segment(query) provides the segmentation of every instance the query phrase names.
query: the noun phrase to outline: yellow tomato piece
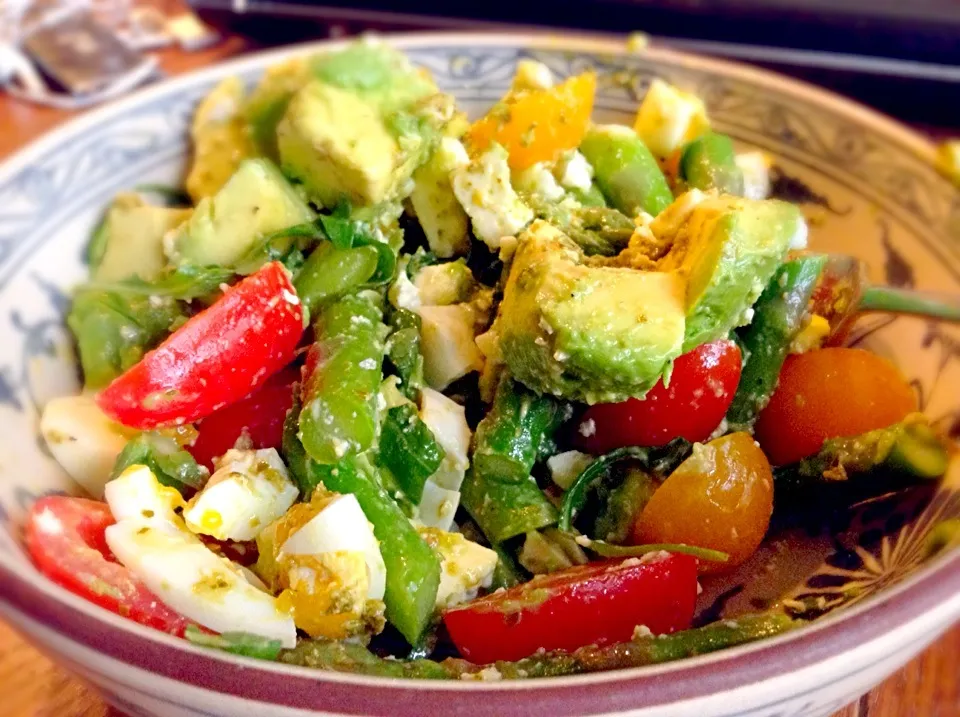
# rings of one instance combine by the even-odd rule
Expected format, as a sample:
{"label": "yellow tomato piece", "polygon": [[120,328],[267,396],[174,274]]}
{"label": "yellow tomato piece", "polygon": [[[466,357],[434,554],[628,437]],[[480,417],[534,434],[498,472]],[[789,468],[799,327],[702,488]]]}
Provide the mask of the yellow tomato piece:
{"label": "yellow tomato piece", "polygon": [[640,515],[634,528],[633,539],[636,543],[681,543],[722,551],[729,555],[729,562],[722,565],[702,565],[701,570],[729,569],[743,562],[757,549],[767,532],[773,507],[773,479],[770,465],[766,457],[749,434],[740,431],[694,447],[692,455],[672,473],[655,493]]}
{"label": "yellow tomato piece", "polygon": [[467,132],[466,139],[472,152],[480,153],[495,141],[508,150],[510,169],[523,170],[537,163],[554,161],[562,152],[578,147],[589,124],[592,111],[596,86],[596,75],[592,72],[585,72],[548,89],[523,91],[510,93],[485,116],[473,124]]}

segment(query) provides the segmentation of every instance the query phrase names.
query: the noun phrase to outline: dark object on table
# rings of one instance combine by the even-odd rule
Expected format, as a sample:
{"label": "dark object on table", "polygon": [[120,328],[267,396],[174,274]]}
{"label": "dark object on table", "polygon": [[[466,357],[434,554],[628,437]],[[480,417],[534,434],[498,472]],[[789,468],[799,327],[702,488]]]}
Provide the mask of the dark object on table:
{"label": "dark object on table", "polygon": [[23,44],[25,51],[44,73],[72,95],[85,95],[94,93],[130,75],[143,65],[144,57],[139,53],[130,49],[108,29],[96,22],[88,12],[72,12],[42,26],[27,37]]}
{"label": "dark object on table", "polygon": [[[233,25],[238,30],[272,42],[318,38],[318,23],[351,34],[367,29],[405,31],[419,29],[476,29],[499,30],[549,26],[575,28],[580,32],[624,33],[642,31],[662,39],[663,45],[751,62],[833,88],[908,121],[955,127],[960,121],[960,5],[951,0],[769,0],[594,0],[590,2],[556,3],[545,13],[538,4],[467,0],[457,4],[430,2],[413,4],[396,0],[358,0],[346,6],[309,0],[192,0],[191,4],[215,20]],[[314,19],[317,24],[303,23],[304,18]]]}

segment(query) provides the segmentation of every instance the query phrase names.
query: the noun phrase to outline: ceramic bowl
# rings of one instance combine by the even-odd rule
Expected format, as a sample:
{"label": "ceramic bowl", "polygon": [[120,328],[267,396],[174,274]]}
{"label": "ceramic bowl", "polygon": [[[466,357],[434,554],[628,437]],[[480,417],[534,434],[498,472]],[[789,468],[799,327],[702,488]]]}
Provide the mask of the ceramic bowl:
{"label": "ceramic bowl", "polygon": [[[728,616],[781,600],[815,607],[817,618],[805,629],[757,644],[664,666],[543,681],[441,684],[370,679],[252,661],[200,649],[107,613],[50,583],[36,572],[21,549],[20,525],[25,512],[39,495],[77,489],[46,452],[37,432],[37,415],[49,398],[78,390],[75,366],[63,322],[70,287],[84,277],[83,246],[102,209],[116,192],[147,182],[176,183],[183,174],[190,117],[196,103],[219,79],[235,74],[252,83],[270,63],[324,46],[304,46],[253,56],[169,81],[76,120],[27,148],[0,168],[0,566],[0,614],[39,648],[102,691],[108,701],[131,715],[499,715],[615,715],[722,717],[820,717],[842,707],[903,665],[960,617],[960,549],[929,555],[926,533],[938,520],[960,516],[960,470],[955,466],[941,486],[889,495],[832,515],[830,524],[800,526],[773,534],[762,551],[737,574],[705,583],[701,618]],[[871,264],[875,280],[898,286],[960,291],[960,194],[932,168],[932,146],[912,132],[866,109],[806,85],[754,69],[657,49],[630,55],[618,44],[551,37],[447,34],[399,37],[394,41],[476,115],[503,94],[521,57],[539,58],[560,78],[593,67],[599,74],[596,117],[629,123],[651,79],[658,76],[703,96],[716,126],[743,146],[763,149],[776,157],[775,192],[801,204],[811,223],[812,247],[858,255]],[[913,383],[926,413],[956,435],[960,432],[960,333],[925,320],[880,318],[863,320],[851,339],[895,360]]]}

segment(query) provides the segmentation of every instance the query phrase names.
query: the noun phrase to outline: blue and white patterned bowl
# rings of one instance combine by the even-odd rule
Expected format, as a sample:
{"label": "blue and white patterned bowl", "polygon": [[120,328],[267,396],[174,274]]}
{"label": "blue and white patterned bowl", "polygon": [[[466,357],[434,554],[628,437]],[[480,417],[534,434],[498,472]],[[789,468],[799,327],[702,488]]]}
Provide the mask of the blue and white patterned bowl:
{"label": "blue and white patterned bowl", "polygon": [[[738,574],[706,585],[702,612],[723,617],[783,598],[817,603],[821,615],[810,627],[760,644],[658,667],[545,681],[445,684],[376,680],[263,663],[207,652],[102,611],[43,579],[20,548],[20,524],[31,503],[46,492],[78,490],[45,451],[37,430],[37,417],[46,400],[78,389],[72,350],[62,323],[70,287],[85,277],[83,246],[103,207],[116,192],[145,182],[178,182],[188,153],[188,125],[194,105],[220,78],[236,74],[251,82],[270,64],[321,45],[260,54],[162,84],[79,119],[24,150],[0,168],[0,532],[0,614],[63,665],[102,689],[109,701],[133,715],[334,714],[422,715],[633,714],[645,717],[826,716],[895,671],[960,617],[960,549],[928,557],[926,534],[938,520],[960,516],[960,471],[956,465],[939,490],[886,497],[840,517],[830,528],[777,534]],[[801,202],[811,221],[813,247],[857,255],[873,266],[875,281],[910,287],[960,292],[960,194],[932,168],[932,146],[908,130],[846,100],[766,72],[658,49],[630,55],[616,44],[544,37],[449,35],[406,36],[395,41],[475,114],[503,95],[521,57],[534,56],[563,77],[591,67],[600,74],[595,114],[601,118],[629,122],[650,81],[658,76],[705,97],[716,125],[743,146],[765,149],[777,157],[779,193]],[[934,323],[902,318],[863,321],[853,339],[896,361],[914,383],[927,415],[960,434],[960,333]]]}

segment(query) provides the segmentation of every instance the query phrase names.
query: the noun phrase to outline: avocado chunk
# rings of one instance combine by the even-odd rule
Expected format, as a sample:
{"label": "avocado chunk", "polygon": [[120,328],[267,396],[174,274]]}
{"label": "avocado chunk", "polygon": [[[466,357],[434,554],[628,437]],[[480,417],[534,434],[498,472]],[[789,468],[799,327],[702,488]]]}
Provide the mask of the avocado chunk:
{"label": "avocado chunk", "polygon": [[166,259],[163,250],[163,239],[165,235],[188,219],[193,210],[149,205],[137,193],[124,193],[117,196],[108,212],[105,225],[106,241],[104,253],[94,273],[96,281],[117,281],[135,277],[147,280],[153,279],[165,267]]}
{"label": "avocado chunk", "polygon": [[200,266],[211,265],[232,266],[248,252],[262,236],[296,225],[312,221],[315,214],[270,161],[262,158],[243,161],[230,179],[214,196],[201,200],[190,219],[179,228],[173,239],[173,258]]}
{"label": "avocado chunk", "polygon": [[751,307],[787,255],[792,243],[806,235],[806,226],[799,208],[778,200],[753,200],[727,195],[713,196],[691,192],[681,197],[653,222],[650,227],[659,244],[669,246],[667,253],[657,264],[656,271],[676,274],[685,284],[686,327],[683,345],[683,352],[726,336],[735,327],[749,323]]}
{"label": "avocado chunk", "polygon": [[392,134],[378,108],[353,92],[313,80],[296,93],[278,127],[278,144],[282,167],[286,173],[300,181],[309,196],[324,207],[333,207],[342,199],[347,199],[355,206],[368,206],[389,200],[397,194],[400,187],[411,175],[414,167],[410,167],[396,137]]}
{"label": "avocado chunk", "polygon": [[343,50],[314,56],[311,61],[311,74],[323,82],[349,91],[376,106],[382,115],[406,109],[423,99],[437,92],[437,87],[426,73],[416,69],[405,55],[380,42],[365,40],[353,44]]}
{"label": "avocado chunk", "polygon": [[470,247],[469,228],[469,219],[454,193],[451,181],[453,171],[470,163],[465,149],[459,140],[451,137],[444,137],[427,162],[413,174],[414,187],[410,197],[410,203],[425,234],[431,250],[439,257],[446,258],[467,253]]}
{"label": "avocado chunk", "polygon": [[683,348],[685,322],[685,283],[679,272],[649,272],[611,266],[585,266],[583,251],[557,228],[539,219],[521,234],[506,285],[496,326],[505,363],[516,378],[535,390],[589,403],[619,401],[642,395],[657,382]]}

